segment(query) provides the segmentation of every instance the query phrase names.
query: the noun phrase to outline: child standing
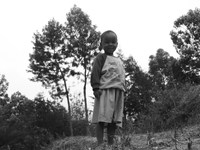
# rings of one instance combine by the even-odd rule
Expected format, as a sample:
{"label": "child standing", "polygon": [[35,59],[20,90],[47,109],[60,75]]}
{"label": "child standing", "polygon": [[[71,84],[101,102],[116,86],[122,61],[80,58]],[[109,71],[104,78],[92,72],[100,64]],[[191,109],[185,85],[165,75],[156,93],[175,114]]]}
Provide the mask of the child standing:
{"label": "child standing", "polygon": [[124,102],[125,80],[125,73],[121,59],[112,55],[116,49],[118,45],[117,35],[113,31],[109,30],[101,35],[100,47],[99,48],[100,50],[104,49],[104,53],[99,53],[93,62],[93,66],[91,76],[91,84],[95,98],[94,108],[93,113],[92,123],[96,123],[96,135],[99,146],[103,141],[104,126],[107,124],[107,137],[109,145],[113,144],[113,140],[115,132],[117,125],[122,125],[123,110]]}

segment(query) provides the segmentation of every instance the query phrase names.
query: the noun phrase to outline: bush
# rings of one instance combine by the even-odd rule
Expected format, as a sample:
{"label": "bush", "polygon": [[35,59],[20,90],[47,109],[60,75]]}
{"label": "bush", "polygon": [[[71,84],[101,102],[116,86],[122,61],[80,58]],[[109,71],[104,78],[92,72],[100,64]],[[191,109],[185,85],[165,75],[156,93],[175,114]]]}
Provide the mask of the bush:
{"label": "bush", "polygon": [[87,127],[86,129],[87,125],[87,121],[85,120],[73,120],[72,122],[73,126],[73,130],[74,136],[86,136],[87,134]]}
{"label": "bush", "polygon": [[181,127],[188,125],[188,123],[192,124],[196,124],[197,122],[197,118],[199,118],[200,114],[199,109],[200,111],[200,86],[196,86],[188,84],[186,84],[181,87],[176,89],[177,88],[161,91],[160,90],[157,94],[157,98],[155,102],[148,106],[148,112],[147,114],[143,113],[140,113],[137,118],[136,123],[138,127],[138,131],[143,131],[141,132],[147,131],[158,132],[171,129],[175,127],[175,123],[177,127]]}
{"label": "bush", "polygon": [[35,149],[39,150],[46,146],[46,145],[50,143],[53,138],[57,138],[64,135],[68,135],[69,131],[68,118],[68,114],[64,107],[49,101],[45,101],[42,97],[40,97],[33,101],[28,99],[24,96],[18,92],[13,94],[10,100],[0,107],[0,149],[4,149],[10,147],[11,150],[35,150]]}

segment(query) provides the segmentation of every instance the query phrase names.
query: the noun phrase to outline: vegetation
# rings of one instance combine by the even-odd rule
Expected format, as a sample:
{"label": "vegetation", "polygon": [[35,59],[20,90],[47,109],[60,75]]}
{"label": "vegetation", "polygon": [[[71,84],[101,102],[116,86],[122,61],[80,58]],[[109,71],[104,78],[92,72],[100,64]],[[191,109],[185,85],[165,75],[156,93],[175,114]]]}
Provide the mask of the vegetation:
{"label": "vegetation", "polygon": [[181,73],[183,77],[182,79],[186,82],[196,83],[196,84],[200,83],[199,76],[199,61],[200,57],[199,47],[200,27],[200,9],[196,8],[195,10],[189,10],[189,12],[185,15],[184,15],[177,19],[174,23],[174,29],[170,32],[171,38],[173,42],[177,52],[180,56],[180,58],[177,65],[181,68],[180,73]]}
{"label": "vegetation", "polygon": [[[72,137],[67,137],[63,139],[52,142],[52,144],[46,149],[49,150],[58,150],[56,149],[63,150],[70,149],[95,150],[174,150],[175,148],[174,140],[172,136],[173,133],[170,131],[166,131],[164,132],[160,132],[149,136],[148,134],[132,134],[128,137],[123,135],[121,137],[117,136],[116,136],[114,144],[111,146],[106,145],[105,143],[99,146],[97,146],[96,139],[93,137],[84,136]],[[183,132],[179,131],[179,135],[177,138],[177,148],[180,150],[199,150],[200,148],[200,139],[198,135],[200,129],[199,126],[191,126],[191,127],[183,129]],[[187,138],[189,137],[192,139],[191,141]],[[78,143],[76,142],[79,141]]]}
{"label": "vegetation", "polygon": [[[72,62],[73,66],[74,66],[78,68],[83,71],[75,72],[77,73],[83,77],[84,87],[83,86],[83,91],[85,107],[85,116],[86,122],[90,123],[89,122],[88,117],[87,94],[86,95],[88,80],[91,70],[92,63],[92,59],[97,53],[96,48],[97,50],[98,43],[100,36],[100,32],[97,32],[96,29],[97,27],[93,25],[87,14],[86,14],[79,8],[75,5],[67,15],[67,19],[65,31],[66,31],[67,46],[67,50],[70,51],[73,58]],[[89,129],[87,129],[88,131],[87,135],[88,133],[89,135]]]}
{"label": "vegetation", "polygon": [[43,30],[42,34],[38,33],[34,34],[34,50],[33,54],[30,54],[30,59],[29,72],[33,73],[34,77],[30,80],[38,82],[42,82],[43,85],[48,88],[49,86],[51,89],[51,93],[52,97],[56,98],[57,97],[61,99],[63,97],[61,96],[66,96],[68,104],[69,115],[70,129],[71,134],[73,137],[73,133],[71,119],[71,111],[69,97],[69,91],[68,91],[66,75],[69,75],[71,70],[70,67],[70,63],[68,60],[71,54],[69,52],[65,51],[65,42],[63,29],[64,27],[53,19],[53,20],[49,21],[48,23]]}
{"label": "vegetation", "polygon": [[[100,33],[96,31],[96,26],[92,25],[88,15],[75,5],[67,15],[67,23],[63,25],[53,19],[44,27],[41,33],[38,32],[33,35],[33,52],[30,56],[28,72],[33,74],[32,82],[40,82],[48,89],[52,97],[51,101],[40,94],[31,100],[19,92],[13,93],[9,98],[7,91],[9,84],[4,75],[0,75],[0,150],[14,150],[18,149],[23,150],[42,150],[53,144],[53,148],[57,149],[73,147],[80,149],[97,147],[94,136],[95,134],[94,126],[89,123],[89,114],[87,106],[87,98],[86,87],[89,77],[93,57],[97,55],[97,50]],[[188,126],[199,124],[200,114],[200,103],[199,68],[199,27],[200,21],[199,19],[200,9],[190,10],[187,15],[183,15],[174,22],[174,29],[170,32],[171,38],[177,51],[180,56],[178,59],[174,58],[162,49],[158,49],[155,55],[151,55],[149,61],[149,68],[148,72],[144,72],[136,62],[132,56],[125,58],[121,49],[117,54],[124,62],[126,74],[126,91],[124,111],[124,123],[123,128],[118,130],[116,137],[116,141],[112,148],[124,149],[128,147],[134,149],[138,148],[138,145],[131,144],[131,141],[139,135],[147,135],[147,141],[153,145],[151,140],[153,135],[174,131],[170,139],[175,142],[173,144],[177,150],[180,136]],[[70,88],[68,85],[70,78],[79,79],[84,82],[83,93],[84,97],[70,93]],[[184,137],[190,141],[194,141],[199,135],[200,130],[197,128],[195,136],[188,135]],[[60,101],[67,99],[68,109],[61,106]],[[106,145],[102,145],[105,150],[111,148]],[[79,142],[74,143],[74,139],[79,140]],[[89,132],[91,136],[88,139]],[[186,143],[186,140],[181,140]]]}

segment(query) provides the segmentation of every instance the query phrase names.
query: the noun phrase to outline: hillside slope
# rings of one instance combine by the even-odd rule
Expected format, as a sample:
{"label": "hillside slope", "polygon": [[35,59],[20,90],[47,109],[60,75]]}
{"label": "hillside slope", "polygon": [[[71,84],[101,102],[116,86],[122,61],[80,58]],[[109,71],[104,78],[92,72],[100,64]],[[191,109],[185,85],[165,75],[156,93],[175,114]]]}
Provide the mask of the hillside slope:
{"label": "hillside slope", "polygon": [[192,146],[192,150],[200,150],[200,125],[194,125],[196,126],[187,127],[182,129],[182,131],[178,130],[176,140],[172,137],[174,137],[174,131],[171,131],[152,134],[150,138],[151,139],[147,145],[147,134],[138,134],[126,135],[116,136],[115,144],[111,147],[110,147],[105,143],[100,146],[97,146],[96,138],[92,137],[69,137],[59,140],[53,142],[46,150],[104,150],[113,150],[111,149],[120,150],[120,149],[127,150],[153,150],[151,149],[160,150],[171,150],[175,149],[175,142],[177,145],[178,150],[187,150],[188,144],[190,142]]}

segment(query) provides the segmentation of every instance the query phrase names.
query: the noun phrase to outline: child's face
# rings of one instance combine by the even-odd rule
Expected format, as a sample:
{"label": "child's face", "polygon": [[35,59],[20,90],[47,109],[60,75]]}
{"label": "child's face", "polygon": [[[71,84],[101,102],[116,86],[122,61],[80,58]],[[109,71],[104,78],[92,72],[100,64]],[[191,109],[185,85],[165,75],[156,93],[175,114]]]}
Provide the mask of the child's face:
{"label": "child's face", "polygon": [[113,55],[113,53],[116,49],[118,44],[116,35],[114,33],[110,32],[108,33],[107,33],[103,39],[102,44],[102,48],[104,49],[105,53],[109,55]]}

